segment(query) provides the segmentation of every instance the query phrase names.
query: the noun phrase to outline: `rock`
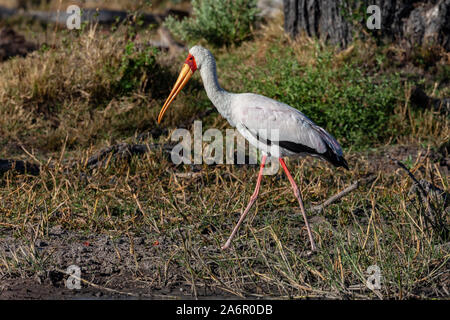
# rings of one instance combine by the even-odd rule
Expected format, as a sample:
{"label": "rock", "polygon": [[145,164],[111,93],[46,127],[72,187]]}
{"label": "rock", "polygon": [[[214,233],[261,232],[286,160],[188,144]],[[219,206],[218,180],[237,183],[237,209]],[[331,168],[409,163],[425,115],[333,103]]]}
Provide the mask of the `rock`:
{"label": "rock", "polygon": [[0,18],[1,20],[14,16],[17,12],[17,10],[16,9],[12,9],[1,6],[0,7]]}
{"label": "rock", "polygon": [[410,99],[412,104],[417,107],[423,109],[427,109],[431,108],[443,114],[450,114],[450,98],[446,98],[440,99],[429,97],[424,91],[422,87],[419,86],[412,89]]}
{"label": "rock", "polygon": [[0,63],[12,57],[17,56],[25,56],[29,53],[38,49],[37,45],[31,42],[26,41],[24,37],[16,32],[10,28],[4,28],[0,30]]}
{"label": "rock", "polygon": [[53,236],[57,236],[61,235],[65,232],[63,227],[60,225],[56,225],[54,226],[50,229],[49,234]]}
{"label": "rock", "polygon": [[40,247],[45,247],[49,245],[44,241],[40,240],[38,241],[37,242],[37,246]]}

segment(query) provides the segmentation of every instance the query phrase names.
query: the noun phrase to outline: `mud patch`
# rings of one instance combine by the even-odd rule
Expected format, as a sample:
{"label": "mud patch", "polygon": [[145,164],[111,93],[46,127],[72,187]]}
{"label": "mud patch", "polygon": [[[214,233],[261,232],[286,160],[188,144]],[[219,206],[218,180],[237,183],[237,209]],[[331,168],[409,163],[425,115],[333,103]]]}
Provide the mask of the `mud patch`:
{"label": "mud patch", "polygon": [[0,63],[10,58],[15,56],[19,56],[24,57],[29,53],[38,49],[37,45],[31,42],[25,40],[23,36],[17,33],[11,28],[4,28],[0,30]]}
{"label": "mud patch", "polygon": [[[107,235],[87,235],[62,229],[62,226],[55,226],[49,231],[48,236],[31,242],[14,237],[11,230],[3,233],[0,248],[0,262],[3,266],[0,270],[0,299],[180,299],[193,299],[192,288],[179,274],[181,266],[167,262],[165,270],[161,270],[161,259],[167,259],[164,254],[170,244],[164,236],[158,240],[145,236],[138,236],[113,238]],[[80,268],[81,274],[80,289],[69,289],[67,285],[68,277],[67,268],[73,265]],[[227,294],[216,289],[205,287],[197,292],[198,298],[214,296],[226,299]]]}
{"label": "mud patch", "polygon": [[399,167],[392,159],[396,159],[402,162],[411,164],[412,165],[416,163],[424,163],[427,158],[433,163],[437,164],[444,175],[448,176],[450,172],[450,159],[447,147],[444,145],[437,150],[429,149],[416,145],[395,145],[393,146],[387,146],[371,151],[367,151],[354,153],[353,157],[366,160],[368,161],[364,161],[367,171],[373,173],[382,172],[386,172],[388,173],[396,171]]}

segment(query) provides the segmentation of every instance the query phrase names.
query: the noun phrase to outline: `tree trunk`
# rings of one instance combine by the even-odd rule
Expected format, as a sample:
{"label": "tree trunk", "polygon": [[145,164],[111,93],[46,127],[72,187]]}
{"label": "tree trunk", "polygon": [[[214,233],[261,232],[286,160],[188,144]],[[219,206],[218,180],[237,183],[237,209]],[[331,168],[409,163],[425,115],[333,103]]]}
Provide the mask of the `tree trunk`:
{"label": "tree trunk", "polygon": [[[285,31],[294,37],[302,33],[312,37],[316,37],[331,43],[346,47],[353,39],[355,34],[371,34],[380,39],[383,38],[404,43],[410,47],[427,43],[438,44],[450,52],[450,0],[364,0],[360,1],[352,0],[284,0],[284,7],[285,21],[284,25]],[[381,26],[379,30],[375,29],[371,30],[367,26],[367,20],[373,12],[366,13],[369,5],[376,5],[380,8]]]}

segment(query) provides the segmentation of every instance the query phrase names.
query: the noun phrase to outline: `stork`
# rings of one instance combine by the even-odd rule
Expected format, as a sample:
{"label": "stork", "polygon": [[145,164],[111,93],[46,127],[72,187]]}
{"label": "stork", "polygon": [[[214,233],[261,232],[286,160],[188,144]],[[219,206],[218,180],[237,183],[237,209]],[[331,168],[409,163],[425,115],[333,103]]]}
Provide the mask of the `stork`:
{"label": "stork", "polygon": [[[234,127],[253,145],[262,151],[261,163],[255,189],[247,206],[222,249],[228,249],[241,224],[258,197],[264,167],[268,157],[277,158],[286,174],[301,209],[311,246],[312,251],[317,250],[307,217],[300,192],[283,159],[285,157],[296,157],[308,155],[320,158],[329,162],[335,166],[348,169],[347,163],[343,156],[343,151],[336,139],[298,110],[286,104],[261,95],[250,93],[242,93],[238,94],[228,92],[220,86],[217,77],[215,60],[210,51],[203,47],[198,45],[191,48],[176,82],[160,112],[157,120],[159,124],[165,113],[175,98],[197,69],[199,70],[207,95],[222,116]],[[270,135],[271,130],[277,130],[277,140]]]}

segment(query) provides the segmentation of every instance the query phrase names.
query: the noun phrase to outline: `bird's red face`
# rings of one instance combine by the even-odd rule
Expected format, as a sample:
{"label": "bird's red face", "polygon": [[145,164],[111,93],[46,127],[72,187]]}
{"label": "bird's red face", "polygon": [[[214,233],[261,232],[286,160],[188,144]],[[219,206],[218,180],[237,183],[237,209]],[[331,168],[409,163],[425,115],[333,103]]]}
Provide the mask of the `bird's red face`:
{"label": "bird's red face", "polygon": [[197,65],[195,59],[193,55],[189,54],[185,61],[185,62],[176,82],[170,94],[166,100],[159,114],[158,119],[158,124],[160,123],[164,114],[167,110],[170,105],[178,94],[186,84],[192,75],[197,69]]}

